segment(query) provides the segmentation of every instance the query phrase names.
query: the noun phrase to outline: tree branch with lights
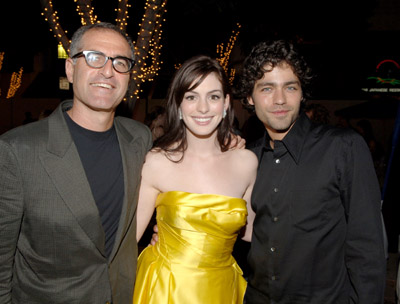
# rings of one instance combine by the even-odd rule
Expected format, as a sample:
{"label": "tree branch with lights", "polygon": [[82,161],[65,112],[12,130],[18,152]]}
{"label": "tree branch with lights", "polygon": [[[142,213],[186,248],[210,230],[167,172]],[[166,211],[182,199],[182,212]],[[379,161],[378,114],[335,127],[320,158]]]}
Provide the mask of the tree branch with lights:
{"label": "tree branch with lights", "polygon": [[83,25],[87,25],[96,23],[97,19],[97,17],[94,13],[94,9],[91,4],[91,0],[73,0],[78,3],[77,4],[77,11],[79,15],[81,18],[81,24]]}
{"label": "tree branch with lights", "polygon": [[[9,88],[7,93],[6,98],[9,99],[15,96],[17,91],[20,87],[22,83],[23,68],[22,66],[17,74],[17,72],[13,72],[11,76]],[[5,54],[5,52],[0,52],[0,71],[2,68],[3,62]],[[0,97],[1,95],[1,88],[0,90]]]}
{"label": "tree branch with lights", "polygon": [[233,67],[229,69],[229,61],[231,53],[236,42],[238,36],[240,32],[241,25],[237,22],[237,30],[233,30],[229,40],[226,46],[225,47],[223,43],[217,45],[217,53],[219,57],[215,59],[220,63],[221,66],[225,71],[229,78],[229,81],[232,85],[235,75],[236,75],[236,71]]}
{"label": "tree branch with lights", "polygon": [[121,30],[126,31],[126,30],[128,23],[128,18],[129,18],[128,14],[128,10],[131,6],[128,4],[128,0],[119,0],[118,3],[118,7],[116,10],[117,12],[117,16],[116,21]]}
{"label": "tree branch with lights", "polygon": [[[162,46],[161,44],[163,15],[166,11],[167,0],[146,0],[144,13],[135,45],[136,64],[132,73],[132,79],[126,99],[124,101],[128,106],[129,110],[132,110],[136,101],[139,97],[140,89],[141,84],[147,81],[152,81],[157,74],[160,68],[160,53]],[[67,31],[64,31],[59,22],[58,12],[54,9],[52,0],[40,0],[43,10],[42,14],[47,22],[49,23],[50,29],[54,34],[54,36],[69,54],[70,40],[67,36]],[[77,5],[77,12],[81,19],[81,24],[84,25],[100,22],[94,13],[94,9],[91,4],[91,0],[73,0]],[[128,4],[128,0],[118,0],[117,16],[115,20],[117,25],[125,32],[128,24],[128,10],[131,6]]]}
{"label": "tree branch with lights", "polygon": [[54,36],[67,52],[69,51],[70,41],[67,36],[67,32],[63,30],[61,26],[58,21],[59,17],[57,16],[58,12],[54,10],[53,5],[51,0],[40,0],[43,10],[42,14],[47,22],[49,23],[50,29],[54,34]]}
{"label": "tree branch with lights", "polygon": [[165,6],[167,1],[159,0],[148,0],[146,3],[145,11],[140,28],[137,41],[135,46],[135,50],[137,58],[137,62],[134,68],[132,75],[134,81],[131,84],[130,92],[132,95],[128,98],[133,98],[140,93],[140,85],[146,81],[153,81],[159,70],[161,62],[160,63],[161,39],[162,33],[161,29],[162,23],[162,16],[166,11]]}

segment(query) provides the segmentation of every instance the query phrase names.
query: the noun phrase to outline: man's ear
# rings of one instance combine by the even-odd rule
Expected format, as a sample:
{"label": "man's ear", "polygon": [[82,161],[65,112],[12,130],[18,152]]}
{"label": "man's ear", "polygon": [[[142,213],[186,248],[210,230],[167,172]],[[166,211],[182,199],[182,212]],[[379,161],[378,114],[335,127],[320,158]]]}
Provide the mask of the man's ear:
{"label": "man's ear", "polygon": [[65,60],[65,70],[67,78],[70,83],[73,83],[73,77],[75,65],[74,64],[73,59],[69,58]]}
{"label": "man's ear", "polygon": [[249,96],[248,98],[247,96],[247,100],[249,104],[254,106],[254,102],[251,96]]}

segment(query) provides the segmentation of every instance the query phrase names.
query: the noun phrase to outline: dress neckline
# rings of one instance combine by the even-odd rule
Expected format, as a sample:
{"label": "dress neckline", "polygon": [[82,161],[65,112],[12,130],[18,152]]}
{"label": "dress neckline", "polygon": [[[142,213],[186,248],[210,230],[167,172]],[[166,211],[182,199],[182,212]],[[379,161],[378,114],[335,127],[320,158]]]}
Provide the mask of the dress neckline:
{"label": "dress neckline", "polygon": [[191,192],[176,190],[169,190],[171,191],[161,192],[160,191],[159,195],[172,193],[176,193],[192,195],[205,196],[217,196],[224,197],[232,199],[239,199],[245,201],[243,198],[235,197],[221,194],[209,193],[201,193]]}

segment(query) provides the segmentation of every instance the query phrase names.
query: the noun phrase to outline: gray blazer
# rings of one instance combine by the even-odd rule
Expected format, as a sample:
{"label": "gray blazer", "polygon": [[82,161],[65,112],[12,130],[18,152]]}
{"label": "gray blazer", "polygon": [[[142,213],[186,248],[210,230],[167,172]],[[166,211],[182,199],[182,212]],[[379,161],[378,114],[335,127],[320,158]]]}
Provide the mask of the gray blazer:
{"label": "gray blazer", "polygon": [[0,303],[52,303],[79,303],[88,304],[107,303],[122,304],[131,303],[135,278],[137,254],[136,229],[136,211],[141,172],[145,155],[151,147],[151,134],[148,128],[142,124],[131,119],[119,117],[115,117],[115,125],[121,151],[124,172],[125,194],[121,218],[113,251],[107,261],[104,248],[105,237],[97,207],[95,202],[75,145],[72,140],[62,112],[72,106],[72,101],[65,101],[49,117],[43,120],[11,130],[0,137]]}

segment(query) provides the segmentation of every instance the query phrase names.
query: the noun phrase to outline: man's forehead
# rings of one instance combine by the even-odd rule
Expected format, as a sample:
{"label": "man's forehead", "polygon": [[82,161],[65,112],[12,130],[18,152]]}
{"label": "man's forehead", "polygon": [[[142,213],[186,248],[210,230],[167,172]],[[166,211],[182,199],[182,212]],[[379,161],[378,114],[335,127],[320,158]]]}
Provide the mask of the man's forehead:
{"label": "man's forehead", "polygon": [[[127,56],[129,57],[131,50],[130,46],[127,40],[119,33],[111,29],[103,28],[95,28],[87,31],[83,36],[80,45],[82,49],[88,49],[92,50],[103,51],[103,48],[118,47],[118,55],[123,56]],[[110,55],[109,53],[105,55]]]}
{"label": "man's forehead", "polygon": [[266,65],[263,76],[255,82],[255,86],[259,86],[276,84],[280,83],[287,84],[300,84],[300,80],[293,71],[292,67],[286,63],[282,63],[274,67],[271,65]]}
{"label": "man's forehead", "polygon": [[124,37],[119,33],[111,29],[103,28],[95,28],[88,30],[82,37],[82,42],[84,42],[88,40],[92,40],[94,36],[95,37],[94,41],[98,40],[97,37],[100,37],[107,36],[107,40],[108,39],[112,36],[113,40],[115,36],[116,41],[117,40],[121,39],[121,41],[126,41]]}
{"label": "man's forehead", "polygon": [[271,63],[267,63],[263,65],[263,70],[266,72],[270,72],[275,69],[277,68],[284,69],[290,68],[293,71],[292,67],[286,61],[282,61],[273,66]]}

